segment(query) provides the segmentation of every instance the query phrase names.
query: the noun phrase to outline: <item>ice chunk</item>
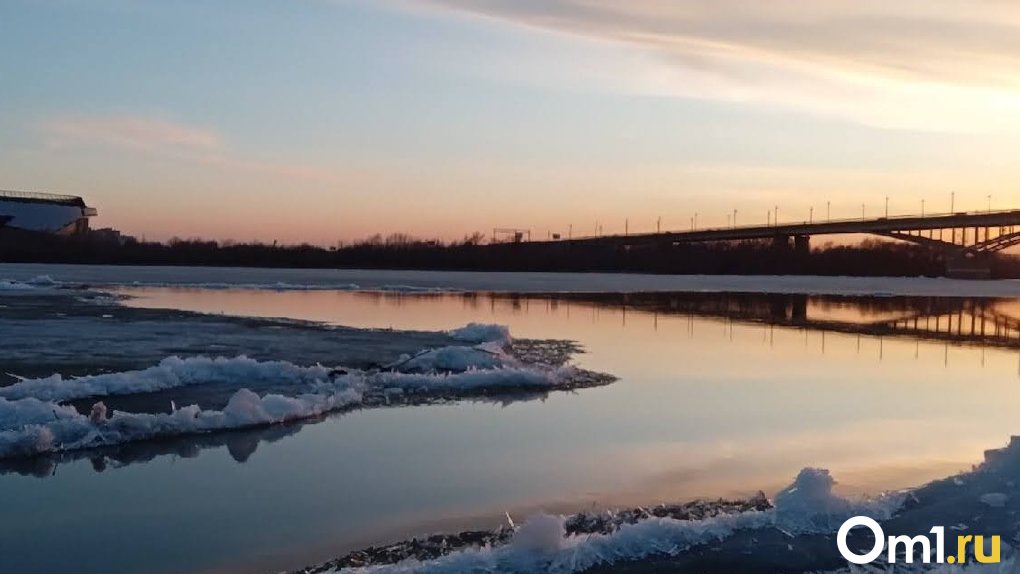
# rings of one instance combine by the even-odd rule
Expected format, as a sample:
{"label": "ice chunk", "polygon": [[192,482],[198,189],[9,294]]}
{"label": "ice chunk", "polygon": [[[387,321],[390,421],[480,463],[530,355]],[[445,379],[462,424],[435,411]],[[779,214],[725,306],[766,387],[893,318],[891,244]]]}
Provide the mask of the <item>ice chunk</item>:
{"label": "ice chunk", "polygon": [[250,385],[260,382],[299,384],[310,384],[326,379],[330,369],[321,366],[303,367],[284,361],[256,361],[243,356],[232,358],[193,357],[184,359],[174,356],[162,360],[157,366],[141,370],[64,379],[60,374],[38,379],[24,379],[12,385],[0,389],[0,397],[11,399],[31,397],[51,401],[65,401],[84,398],[152,392],[187,386],[226,383]]}
{"label": "ice chunk", "polygon": [[106,421],[108,417],[107,414],[107,407],[101,400],[93,405],[90,412],[89,419],[94,423],[98,424]]}
{"label": "ice chunk", "polygon": [[811,468],[804,468],[799,473],[792,484],[776,494],[774,503],[778,513],[791,516],[799,514],[809,514],[841,512],[845,510],[849,504],[847,500],[833,495],[832,490],[835,482],[827,469]]}
{"label": "ice chunk", "polygon": [[[523,365],[511,367],[469,368],[461,372],[368,372],[351,369],[333,369],[321,366],[303,367],[280,361],[260,362],[243,357],[231,359],[202,357],[185,359],[171,358],[150,369],[66,380],[58,376],[35,380],[23,380],[0,393],[0,458],[112,445],[127,442],[277,423],[317,416],[331,411],[363,405],[366,391],[391,397],[405,394],[449,396],[484,391],[555,389],[571,381],[577,370],[571,367],[553,368]],[[114,411],[111,416],[102,402],[97,402],[87,416],[58,401],[74,398],[150,392],[182,385],[216,384],[232,394],[222,410],[203,410],[195,405],[178,408],[174,402],[170,413],[151,414]],[[288,391],[260,394],[247,387],[258,381],[272,381],[272,388]]]}
{"label": "ice chunk", "polygon": [[361,389],[350,385],[341,384],[328,391],[291,397],[271,393],[261,397],[246,389],[238,390],[222,411],[201,409],[195,405],[178,409],[168,414],[131,413],[116,411],[108,418],[96,416],[105,413],[105,407],[97,408],[87,417],[72,408],[32,398],[9,401],[0,397],[0,458],[4,458],[119,444],[126,442],[276,423],[311,417],[359,403],[362,398]]}
{"label": "ice chunk", "polygon": [[54,280],[49,275],[40,275],[29,279],[20,281],[8,279],[0,279],[0,291],[19,291],[34,290],[42,288],[51,288],[60,287],[62,283]]}
{"label": "ice chunk", "polygon": [[508,327],[502,325],[494,324],[471,323],[466,326],[448,331],[449,335],[456,340],[471,343],[479,343],[494,342],[507,345],[513,341]]}
{"label": "ice chunk", "polygon": [[999,492],[995,492],[993,493],[987,493],[982,495],[979,499],[981,503],[993,508],[1001,508],[1005,506],[1009,498],[1006,494]]}
{"label": "ice chunk", "polygon": [[494,346],[479,345],[475,347],[449,346],[427,351],[395,363],[389,367],[401,371],[408,372],[412,371],[419,372],[444,371],[462,372],[472,369],[490,369],[514,366],[519,366],[520,362],[508,355],[499,348]]}
{"label": "ice chunk", "polygon": [[564,517],[545,514],[538,514],[530,517],[526,522],[515,534],[511,543],[516,549],[527,552],[532,552],[544,555],[551,555],[561,549],[566,535],[564,524]]}

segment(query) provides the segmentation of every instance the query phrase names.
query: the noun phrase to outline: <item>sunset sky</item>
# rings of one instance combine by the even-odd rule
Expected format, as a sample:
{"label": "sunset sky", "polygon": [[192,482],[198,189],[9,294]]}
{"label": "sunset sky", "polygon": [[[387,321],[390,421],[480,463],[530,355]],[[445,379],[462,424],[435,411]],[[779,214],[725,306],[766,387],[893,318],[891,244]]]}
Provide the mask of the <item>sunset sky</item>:
{"label": "sunset sky", "polygon": [[500,226],[589,235],[598,221],[606,232],[652,230],[661,216],[664,228],[686,228],[695,211],[700,225],[722,225],[735,208],[740,224],[763,222],[776,204],[782,220],[806,220],[812,205],[817,218],[831,201],[833,217],[860,217],[862,205],[878,216],[888,195],[891,213],[949,210],[949,193],[956,191],[956,210],[995,208],[1020,208],[1020,5],[1013,0],[712,0],[317,0],[265,1],[4,0],[0,5],[0,188],[80,194],[102,214],[94,223],[155,240],[174,236],[328,244],[378,233],[400,232],[450,239]]}

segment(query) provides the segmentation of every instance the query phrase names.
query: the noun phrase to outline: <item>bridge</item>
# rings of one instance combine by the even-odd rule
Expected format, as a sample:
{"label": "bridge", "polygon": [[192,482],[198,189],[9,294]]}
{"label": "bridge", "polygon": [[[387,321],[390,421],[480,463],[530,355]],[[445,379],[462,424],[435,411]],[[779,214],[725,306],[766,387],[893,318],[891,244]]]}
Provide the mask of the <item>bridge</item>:
{"label": "bridge", "polygon": [[644,244],[674,245],[699,242],[760,240],[771,241],[776,248],[810,252],[810,237],[820,235],[869,234],[913,243],[943,251],[947,265],[947,273],[952,276],[969,277],[984,277],[989,273],[986,255],[1020,244],[1020,210],[992,211],[921,215],[800,222],[751,226],[735,226],[648,233],[579,237],[560,241],[588,244],[597,244],[627,248]]}

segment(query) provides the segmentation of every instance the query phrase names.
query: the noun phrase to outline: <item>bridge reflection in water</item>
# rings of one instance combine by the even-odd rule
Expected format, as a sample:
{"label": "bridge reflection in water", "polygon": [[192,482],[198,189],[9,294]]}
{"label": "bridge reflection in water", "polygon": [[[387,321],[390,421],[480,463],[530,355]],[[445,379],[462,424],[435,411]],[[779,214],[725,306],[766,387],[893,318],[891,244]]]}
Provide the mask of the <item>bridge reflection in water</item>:
{"label": "bridge reflection in water", "polygon": [[627,311],[666,316],[682,316],[726,319],[748,324],[758,324],[879,337],[900,337],[987,347],[1020,348],[1020,300],[995,298],[885,297],[708,293],[640,293],[636,294],[551,294],[532,296],[494,294],[492,301],[507,300],[520,304],[526,299],[544,299],[551,305],[591,306],[595,308],[613,308],[622,311],[625,322]]}

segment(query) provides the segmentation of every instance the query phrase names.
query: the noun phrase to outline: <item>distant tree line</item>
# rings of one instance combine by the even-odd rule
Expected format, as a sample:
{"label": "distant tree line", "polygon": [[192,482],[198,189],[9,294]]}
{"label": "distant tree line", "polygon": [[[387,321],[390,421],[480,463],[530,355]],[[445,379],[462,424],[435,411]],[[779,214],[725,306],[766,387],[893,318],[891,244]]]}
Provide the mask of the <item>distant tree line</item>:
{"label": "distant tree line", "polygon": [[[770,241],[752,241],[632,246],[628,248],[567,241],[487,244],[480,232],[453,242],[419,239],[405,234],[381,235],[327,248],[307,244],[293,245],[224,242],[176,238],[166,242],[147,242],[121,236],[112,241],[107,234],[66,237],[32,234],[10,229],[0,229],[0,262],[273,267],[515,271],[634,272],[669,274],[802,274],[870,276],[941,276],[945,270],[941,252],[911,244],[870,239],[855,245],[822,244],[807,252],[774,247]],[[994,277],[1020,278],[1020,261],[1016,257],[999,255],[991,259]]]}

